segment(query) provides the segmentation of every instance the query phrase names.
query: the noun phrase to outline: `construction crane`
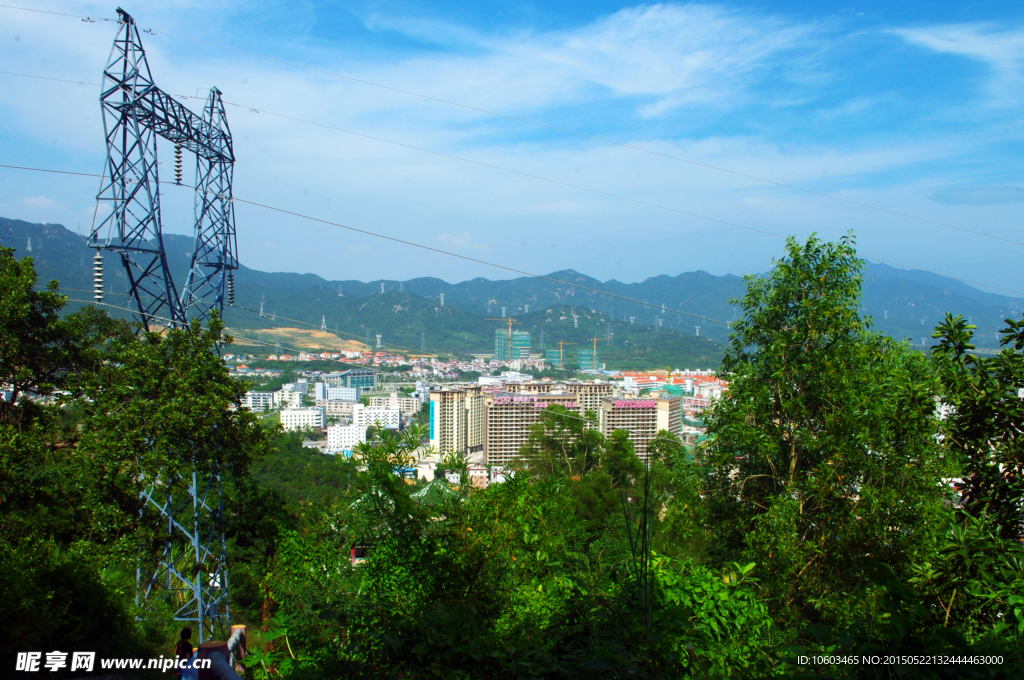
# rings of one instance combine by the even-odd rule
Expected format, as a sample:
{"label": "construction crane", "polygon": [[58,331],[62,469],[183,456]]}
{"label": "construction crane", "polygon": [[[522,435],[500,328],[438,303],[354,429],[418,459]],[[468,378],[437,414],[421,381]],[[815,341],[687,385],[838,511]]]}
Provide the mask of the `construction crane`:
{"label": "construction crane", "polygon": [[564,369],[564,346],[570,345],[574,345],[577,343],[558,341],[559,349],[559,369]]}
{"label": "construction crane", "polygon": [[502,318],[485,318],[485,320],[495,320],[505,322],[508,324],[508,357],[509,361],[513,361],[512,352],[512,326],[521,324],[511,317]]}
{"label": "construction crane", "polygon": [[593,344],[593,353],[592,357],[593,365],[593,370],[597,371],[597,341],[606,341],[606,338],[598,338],[596,336],[590,339]]}

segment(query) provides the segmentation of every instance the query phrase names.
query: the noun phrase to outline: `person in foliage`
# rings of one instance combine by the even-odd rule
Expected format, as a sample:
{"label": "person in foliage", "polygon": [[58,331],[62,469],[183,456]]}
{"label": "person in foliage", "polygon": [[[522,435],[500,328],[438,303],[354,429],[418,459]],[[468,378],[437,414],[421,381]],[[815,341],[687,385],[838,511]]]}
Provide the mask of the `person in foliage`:
{"label": "person in foliage", "polygon": [[[192,633],[191,628],[185,626],[180,633],[180,638],[176,644],[175,653],[176,658],[183,662],[188,661],[191,657],[194,650],[190,641]],[[175,669],[175,674],[181,677],[183,672],[179,669]]]}

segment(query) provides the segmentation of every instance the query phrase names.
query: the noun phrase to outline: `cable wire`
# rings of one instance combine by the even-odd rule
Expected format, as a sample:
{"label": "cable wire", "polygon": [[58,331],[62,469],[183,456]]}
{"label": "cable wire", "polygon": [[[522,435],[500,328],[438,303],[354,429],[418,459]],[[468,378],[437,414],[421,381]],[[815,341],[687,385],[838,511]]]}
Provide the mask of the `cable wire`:
{"label": "cable wire", "polygon": [[[307,326],[313,328],[320,329],[321,325],[307,322],[282,316],[277,314],[267,314],[254,309],[244,307],[237,305],[231,305],[230,309],[239,309],[257,314],[263,318],[267,318],[273,321],[280,319]],[[416,354],[421,354],[420,350],[417,350],[392,343],[382,341],[382,344],[391,346],[391,348],[403,350]],[[350,336],[359,340],[369,342],[369,339],[357,334],[349,332],[344,332],[336,329],[333,331],[327,330],[330,332]]]}
{"label": "cable wire", "polygon": [[[81,304],[102,306],[125,311],[134,314],[139,314],[138,310],[102,302],[79,300],[68,297],[67,301]],[[278,343],[270,343],[238,335],[237,330],[225,325],[224,330],[229,332],[233,338],[237,338],[265,346],[274,347],[278,346]],[[340,363],[388,375],[390,375],[390,372],[380,370],[364,364],[359,364],[336,359]],[[169,318],[151,314],[145,314],[149,318],[167,322],[173,324],[177,322]],[[301,353],[306,353],[307,350],[280,345],[282,348]]]}

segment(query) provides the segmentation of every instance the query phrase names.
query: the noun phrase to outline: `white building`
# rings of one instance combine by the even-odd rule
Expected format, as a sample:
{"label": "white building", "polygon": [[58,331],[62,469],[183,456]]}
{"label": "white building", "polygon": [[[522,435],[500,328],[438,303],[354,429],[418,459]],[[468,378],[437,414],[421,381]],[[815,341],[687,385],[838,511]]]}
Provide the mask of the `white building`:
{"label": "white building", "polygon": [[307,428],[323,428],[325,424],[325,409],[316,407],[308,407],[306,408],[289,408],[283,409],[280,413],[281,424],[286,431],[292,431],[301,430]]}
{"label": "white building", "polygon": [[328,418],[348,417],[352,417],[354,406],[362,406],[359,402],[336,400],[317,400],[316,406],[324,408]]}
{"label": "white building", "polygon": [[383,408],[378,407],[374,408],[368,407],[361,404],[354,404],[352,414],[352,424],[365,428],[373,426],[378,426],[387,429],[399,429],[401,422],[401,414],[399,410]]}
{"label": "white building", "polygon": [[302,393],[304,395],[308,393],[309,387],[307,379],[300,379],[293,383],[287,383],[282,386],[283,389]]}
{"label": "white building", "polygon": [[350,452],[355,448],[355,446],[366,441],[366,428],[358,425],[335,425],[327,428],[327,440],[326,451],[331,453]]}
{"label": "white building", "polygon": [[329,400],[336,401],[345,401],[354,402],[359,401],[360,391],[360,387],[335,387],[323,382],[317,382],[315,385],[315,399],[318,401],[325,401]]}
{"label": "white building", "polygon": [[373,396],[369,397],[369,406],[372,408],[384,408],[393,410],[397,409],[401,412],[402,416],[408,416],[415,415],[420,409],[422,405],[421,401],[417,398],[413,397],[400,396],[395,391],[386,396]]}
{"label": "white building", "polygon": [[259,411],[272,410],[275,406],[276,401],[274,392],[266,392],[248,391],[241,405],[252,411]]}
{"label": "white building", "polygon": [[279,404],[285,408],[299,408],[303,406],[303,398],[305,393],[295,390],[286,389],[282,388],[278,393]]}

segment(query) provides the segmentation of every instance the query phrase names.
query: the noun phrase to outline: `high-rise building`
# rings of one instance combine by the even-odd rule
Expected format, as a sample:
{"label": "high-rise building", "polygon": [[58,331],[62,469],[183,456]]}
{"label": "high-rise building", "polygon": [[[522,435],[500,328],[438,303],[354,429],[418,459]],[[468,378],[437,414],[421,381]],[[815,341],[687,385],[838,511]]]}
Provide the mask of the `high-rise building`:
{"label": "high-rise building", "polygon": [[495,359],[499,361],[505,361],[529,359],[530,351],[530,333],[523,331],[512,331],[511,345],[509,339],[509,331],[506,329],[497,329],[495,332]]}
{"label": "high-rise building", "polygon": [[592,411],[599,416],[602,399],[613,397],[613,384],[606,382],[600,382],[568,381],[564,383],[565,391],[576,396],[582,413]]}
{"label": "high-rise building", "polygon": [[588,350],[580,349],[577,352],[577,362],[580,370],[589,371],[595,371],[600,369],[599,358],[599,353],[593,349]]}
{"label": "high-rise building", "polygon": [[531,426],[539,421],[542,410],[553,404],[561,405],[574,414],[579,414],[579,406],[574,394],[522,394],[503,393],[486,396],[486,428],[485,461],[488,465],[505,466],[517,458],[521,448],[528,440]]}
{"label": "high-rise building", "polygon": [[625,400],[609,398],[601,400],[599,418],[602,434],[608,438],[614,430],[626,430],[638,456],[643,460],[647,459],[648,445],[660,430],[666,430],[674,434],[679,434],[681,426],[681,402],[679,397],[652,399],[631,399]]}
{"label": "high-rise building", "polygon": [[480,387],[468,387],[470,388],[430,391],[430,416],[429,423],[431,447],[441,454],[452,452],[459,452],[472,455],[484,451],[484,395]]}

